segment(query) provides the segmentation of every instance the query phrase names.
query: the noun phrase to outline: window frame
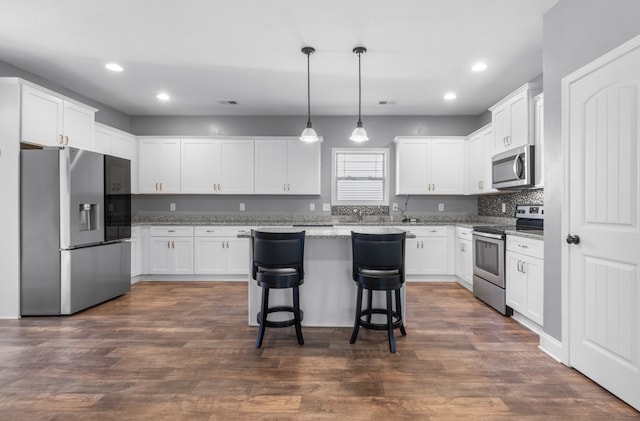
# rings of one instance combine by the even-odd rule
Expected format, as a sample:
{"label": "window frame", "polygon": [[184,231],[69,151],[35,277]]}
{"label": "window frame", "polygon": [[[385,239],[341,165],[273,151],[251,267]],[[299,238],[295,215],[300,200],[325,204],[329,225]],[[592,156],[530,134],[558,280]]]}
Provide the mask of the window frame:
{"label": "window frame", "polygon": [[[331,204],[335,206],[389,206],[389,187],[390,183],[389,164],[390,150],[387,148],[332,148],[331,186]],[[337,156],[341,153],[366,154],[378,154],[382,153],[383,157],[383,167],[384,171],[383,188],[383,199],[379,201],[359,201],[337,200],[337,182],[339,178],[337,175]]]}

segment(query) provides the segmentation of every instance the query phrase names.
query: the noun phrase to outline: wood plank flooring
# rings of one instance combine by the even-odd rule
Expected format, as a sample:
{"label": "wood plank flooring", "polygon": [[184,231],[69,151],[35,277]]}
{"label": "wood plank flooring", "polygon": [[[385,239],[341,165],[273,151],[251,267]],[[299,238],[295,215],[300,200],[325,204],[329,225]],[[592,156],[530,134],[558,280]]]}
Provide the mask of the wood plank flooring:
{"label": "wood plank flooring", "polygon": [[407,285],[407,337],[397,336],[397,354],[389,354],[385,332],[361,330],[356,344],[349,345],[350,328],[303,328],[305,346],[298,346],[293,328],[267,329],[262,349],[254,349],[257,328],[247,326],[247,284],[239,282],[140,282],[125,296],[70,317],[39,317],[0,321],[0,420],[181,420],[290,419],[409,420],[452,419],[495,420],[640,419],[640,414],[577,372],[552,360],[538,349],[538,336],[476,300],[469,292],[455,283],[411,283]]}

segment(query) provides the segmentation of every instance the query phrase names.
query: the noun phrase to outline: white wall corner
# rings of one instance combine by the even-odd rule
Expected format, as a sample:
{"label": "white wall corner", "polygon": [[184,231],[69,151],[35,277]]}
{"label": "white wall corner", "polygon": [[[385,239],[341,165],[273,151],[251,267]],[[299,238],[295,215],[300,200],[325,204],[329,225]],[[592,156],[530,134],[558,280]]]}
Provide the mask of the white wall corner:
{"label": "white wall corner", "polygon": [[542,331],[539,336],[540,340],[538,348],[552,358],[558,362],[563,364],[568,365],[568,361],[564,361],[564,355],[565,355],[562,342],[561,342],[547,334]]}

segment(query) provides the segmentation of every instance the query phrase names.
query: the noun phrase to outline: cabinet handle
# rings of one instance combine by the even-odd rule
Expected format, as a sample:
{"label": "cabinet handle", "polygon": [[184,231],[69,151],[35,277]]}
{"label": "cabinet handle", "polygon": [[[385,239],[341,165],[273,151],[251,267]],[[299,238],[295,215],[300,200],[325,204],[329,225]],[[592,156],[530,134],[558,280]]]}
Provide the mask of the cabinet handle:
{"label": "cabinet handle", "polygon": [[163,182],[161,182],[159,183],[160,187],[160,191],[163,191]]}
{"label": "cabinet handle", "polygon": [[521,272],[521,262],[522,261],[518,260],[517,265],[517,271],[520,272]]}
{"label": "cabinet handle", "polygon": [[424,244],[421,240],[421,248],[424,248]]}
{"label": "cabinet handle", "polygon": [[523,244],[518,244],[518,247],[526,249],[528,248],[528,246]]}
{"label": "cabinet handle", "polygon": [[64,136],[61,134],[60,133],[58,142],[61,146],[64,142]]}
{"label": "cabinet handle", "polygon": [[416,248],[420,248],[420,242],[416,242]]}
{"label": "cabinet handle", "polygon": [[215,230],[206,230],[207,233],[211,233],[215,232]]}
{"label": "cabinet handle", "polygon": [[156,181],[155,186],[155,191],[158,191],[158,184]]}
{"label": "cabinet handle", "polygon": [[526,262],[523,261],[522,264],[522,271],[523,273],[527,273],[526,266]]}
{"label": "cabinet handle", "polygon": [[170,248],[171,248],[171,247],[170,243],[172,242],[168,241],[167,242],[167,247]]}
{"label": "cabinet handle", "polygon": [[170,242],[172,243],[172,248],[175,249],[175,242],[174,241]]}
{"label": "cabinet handle", "polygon": [[221,192],[221,185],[219,182],[217,185],[217,191],[220,192]]}
{"label": "cabinet handle", "polygon": [[63,137],[65,138],[65,145],[68,145],[69,141],[69,137],[67,136]]}
{"label": "cabinet handle", "polygon": [[286,191],[286,184],[283,184],[283,191]]}
{"label": "cabinet handle", "polygon": [[229,248],[229,241],[227,241],[226,244],[227,248]]}
{"label": "cabinet handle", "polygon": [[290,191],[290,184],[287,184],[287,191]]}
{"label": "cabinet handle", "polygon": [[221,242],[221,246],[224,250],[225,246],[224,241]]}

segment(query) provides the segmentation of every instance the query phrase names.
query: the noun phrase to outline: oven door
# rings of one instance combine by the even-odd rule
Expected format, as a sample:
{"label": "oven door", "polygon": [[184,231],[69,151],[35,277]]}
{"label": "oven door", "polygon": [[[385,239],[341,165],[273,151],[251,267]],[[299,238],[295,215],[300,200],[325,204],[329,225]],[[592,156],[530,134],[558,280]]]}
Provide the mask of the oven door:
{"label": "oven door", "polygon": [[473,269],[474,275],[478,276],[502,288],[505,288],[505,272],[504,257],[504,238],[499,235],[473,232],[473,251],[474,255],[473,262]]}

